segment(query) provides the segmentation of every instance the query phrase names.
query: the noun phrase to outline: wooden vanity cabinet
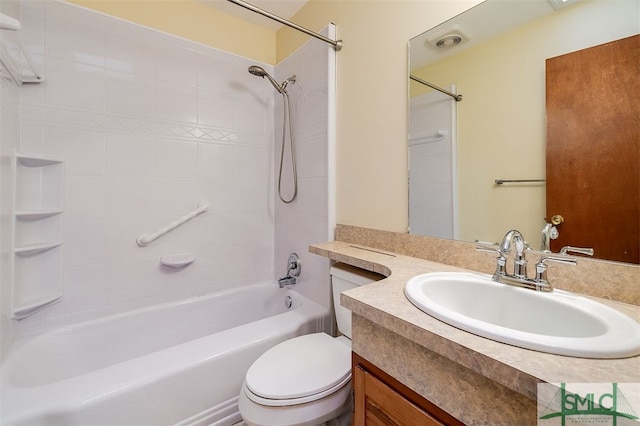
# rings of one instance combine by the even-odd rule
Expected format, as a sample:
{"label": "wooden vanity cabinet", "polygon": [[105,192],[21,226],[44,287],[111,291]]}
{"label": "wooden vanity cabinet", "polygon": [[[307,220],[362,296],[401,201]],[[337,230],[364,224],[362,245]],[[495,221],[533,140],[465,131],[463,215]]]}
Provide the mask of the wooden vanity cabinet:
{"label": "wooden vanity cabinet", "polygon": [[411,426],[418,425],[422,426],[445,425],[462,425],[462,423],[435,405],[357,354],[352,352],[352,357],[354,400],[353,426],[404,425]]}

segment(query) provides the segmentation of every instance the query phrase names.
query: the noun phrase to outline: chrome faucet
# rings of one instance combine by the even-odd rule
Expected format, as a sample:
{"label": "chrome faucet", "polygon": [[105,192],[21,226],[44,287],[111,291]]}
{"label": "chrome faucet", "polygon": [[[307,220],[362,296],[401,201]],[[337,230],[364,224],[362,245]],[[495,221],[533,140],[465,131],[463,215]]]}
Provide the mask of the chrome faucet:
{"label": "chrome faucet", "polygon": [[299,257],[296,253],[291,253],[288,259],[287,274],[285,277],[278,279],[279,288],[283,288],[288,285],[295,285],[298,277],[301,272],[301,263]]}
{"label": "chrome faucet", "polygon": [[[542,236],[541,243],[541,251],[545,253],[552,253],[550,246],[550,240],[556,240],[559,236],[559,232],[555,225],[561,223],[553,221],[564,220],[561,218],[557,219],[555,215],[551,223],[545,220],[545,224],[541,232]],[[589,256],[593,256],[594,252],[593,248],[585,248],[569,246],[563,246],[559,253],[565,255],[571,252]]]}
{"label": "chrome faucet", "polygon": [[[505,235],[499,247],[478,245],[475,247],[479,251],[484,251],[493,252],[498,255],[496,260],[497,266],[492,278],[496,282],[527,288],[539,291],[552,291],[553,289],[547,278],[547,261],[571,264],[576,265],[576,259],[568,256],[553,256],[547,255],[542,257],[536,265],[536,273],[533,279],[527,277],[527,268],[526,251],[530,250],[529,246],[521,233],[517,230],[510,230]],[[507,255],[511,253],[513,247],[515,247],[513,274],[509,274],[506,270]]]}
{"label": "chrome faucet", "polygon": [[527,274],[527,261],[525,255],[525,249],[529,249],[529,247],[520,231],[516,230],[510,230],[505,235],[500,246],[501,253],[510,254],[513,246],[515,246],[516,253],[514,260],[514,272],[513,276],[517,278],[526,278]]}
{"label": "chrome faucet", "polygon": [[278,283],[280,288],[284,288],[287,285],[295,285],[296,283],[296,277],[291,276],[288,276],[278,279]]}
{"label": "chrome faucet", "polygon": [[541,241],[541,251],[547,253],[551,252],[550,244],[550,240],[558,238],[559,234],[558,230],[554,224],[549,222],[545,220],[545,224],[541,232],[542,236]]}
{"label": "chrome faucet", "polygon": [[536,288],[539,290],[549,288],[545,291],[551,291],[552,289],[551,285],[547,279],[547,266],[545,262],[549,261],[570,264],[575,265],[577,262],[575,258],[570,257],[548,256],[542,256],[536,266],[536,273],[534,281],[537,285],[541,286],[543,288]]}
{"label": "chrome faucet", "polygon": [[592,248],[585,248],[569,246],[565,246],[560,249],[560,254],[565,255],[571,252],[585,255],[592,256],[594,255],[594,249]]}

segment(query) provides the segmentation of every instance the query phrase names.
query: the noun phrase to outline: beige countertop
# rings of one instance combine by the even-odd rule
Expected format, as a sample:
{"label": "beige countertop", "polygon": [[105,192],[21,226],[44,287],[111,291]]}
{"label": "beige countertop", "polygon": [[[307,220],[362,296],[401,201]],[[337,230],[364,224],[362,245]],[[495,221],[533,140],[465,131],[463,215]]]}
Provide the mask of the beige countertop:
{"label": "beige countertop", "polygon": [[[577,358],[544,353],[504,344],[469,333],[448,325],[422,312],[407,300],[403,291],[405,283],[412,277],[421,273],[448,271],[478,272],[346,242],[336,241],[311,245],[310,252],[334,260],[379,273],[388,277],[380,281],[345,292],[341,296],[341,304],[356,314],[419,345],[535,401],[538,383],[636,383],[640,382],[640,355],[632,358],[610,360]],[[592,298],[595,300],[619,310],[640,322],[640,307],[604,299]]]}

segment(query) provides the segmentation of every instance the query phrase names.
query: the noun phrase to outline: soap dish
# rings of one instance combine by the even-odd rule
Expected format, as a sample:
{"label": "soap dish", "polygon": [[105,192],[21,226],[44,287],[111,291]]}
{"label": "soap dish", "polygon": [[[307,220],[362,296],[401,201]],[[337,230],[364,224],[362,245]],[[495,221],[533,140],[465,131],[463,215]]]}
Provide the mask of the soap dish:
{"label": "soap dish", "polygon": [[195,261],[195,253],[187,253],[183,254],[180,254],[161,256],[160,261],[161,265],[173,269],[181,269],[187,266]]}

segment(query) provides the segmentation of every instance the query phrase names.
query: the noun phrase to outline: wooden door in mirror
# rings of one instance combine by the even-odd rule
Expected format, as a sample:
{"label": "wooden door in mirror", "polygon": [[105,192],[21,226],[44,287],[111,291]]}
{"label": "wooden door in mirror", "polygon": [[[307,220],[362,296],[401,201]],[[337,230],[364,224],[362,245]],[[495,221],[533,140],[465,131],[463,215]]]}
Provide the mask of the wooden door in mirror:
{"label": "wooden door in mirror", "polygon": [[546,60],[547,143],[546,148],[547,201],[546,214],[549,219],[555,215],[564,216],[564,222],[558,226],[559,237],[551,242],[552,251],[556,252],[565,246],[592,247],[596,258],[640,264],[640,34],[623,39]]}

